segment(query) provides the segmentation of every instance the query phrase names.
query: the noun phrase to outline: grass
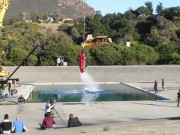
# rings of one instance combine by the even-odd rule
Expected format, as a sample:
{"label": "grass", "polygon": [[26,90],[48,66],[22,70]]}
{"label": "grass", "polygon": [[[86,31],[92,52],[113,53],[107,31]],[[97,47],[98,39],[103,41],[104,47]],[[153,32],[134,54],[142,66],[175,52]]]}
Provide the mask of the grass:
{"label": "grass", "polygon": [[103,131],[109,131],[110,129],[110,127],[103,127]]}

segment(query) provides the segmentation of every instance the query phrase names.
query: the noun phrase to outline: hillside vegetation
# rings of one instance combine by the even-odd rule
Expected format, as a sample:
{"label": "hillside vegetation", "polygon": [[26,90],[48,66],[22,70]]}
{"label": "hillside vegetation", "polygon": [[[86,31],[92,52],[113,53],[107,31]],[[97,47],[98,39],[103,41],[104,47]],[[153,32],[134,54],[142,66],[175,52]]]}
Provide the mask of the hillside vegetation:
{"label": "hillside vegetation", "polygon": [[[0,65],[18,65],[28,54],[34,46],[38,45],[40,46],[32,56],[23,65],[40,65],[51,66],[56,65],[56,56],[63,56],[68,65],[78,65],[78,60],[77,55],[79,51],[83,49],[81,45],[83,38],[83,34],[93,34],[93,36],[106,35],[112,38],[113,43],[91,48],[88,47],[84,48],[87,52],[87,65],[142,65],[165,64],[180,64],[180,7],[175,7],[163,8],[162,2],[157,5],[157,14],[153,14],[152,6],[152,2],[146,2],[145,5],[134,10],[130,9],[123,14],[122,13],[112,14],[107,14],[103,17],[99,11],[94,15],[86,17],[86,28],[84,32],[84,25],[83,18],[79,18],[70,25],[67,23],[60,24],[57,29],[57,24],[55,27],[56,32],[49,27],[43,26],[37,23],[38,14],[36,14],[34,21],[31,23],[22,22],[22,21],[15,22],[11,19],[7,21],[5,27],[2,31],[0,41]],[[131,47],[126,46],[126,41],[131,42]]]}

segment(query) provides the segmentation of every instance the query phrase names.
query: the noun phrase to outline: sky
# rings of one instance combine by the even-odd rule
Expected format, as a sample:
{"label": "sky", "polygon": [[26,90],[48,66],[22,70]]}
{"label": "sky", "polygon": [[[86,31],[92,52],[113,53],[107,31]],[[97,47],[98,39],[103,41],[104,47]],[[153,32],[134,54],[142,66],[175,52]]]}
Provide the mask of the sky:
{"label": "sky", "polygon": [[162,3],[164,8],[173,7],[175,7],[180,6],[180,0],[85,0],[83,1],[87,3],[87,4],[95,9],[95,11],[100,10],[102,15],[104,15],[108,13],[119,13],[117,12],[123,13],[129,9],[130,7],[134,10],[141,6],[145,6],[145,2],[149,1],[152,2],[153,6],[153,11],[154,9],[153,13],[156,13],[156,7],[159,3],[160,2]]}

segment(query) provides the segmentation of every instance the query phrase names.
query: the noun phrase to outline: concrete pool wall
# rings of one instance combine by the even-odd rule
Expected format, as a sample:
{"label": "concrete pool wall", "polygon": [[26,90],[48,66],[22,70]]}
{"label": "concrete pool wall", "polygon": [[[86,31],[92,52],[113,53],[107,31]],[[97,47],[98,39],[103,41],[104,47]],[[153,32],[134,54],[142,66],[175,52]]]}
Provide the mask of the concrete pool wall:
{"label": "concrete pool wall", "polygon": [[[93,77],[96,82],[149,82],[154,82],[154,80],[161,81],[162,78],[164,78],[166,83],[167,82],[180,82],[180,65],[163,65],[159,66],[88,66],[87,68],[87,72]],[[79,68],[78,66],[29,66],[21,66],[18,70],[12,77],[13,78],[20,78],[21,82],[36,83],[81,83],[80,73]],[[8,66],[10,67],[5,67],[8,71],[13,72],[13,70],[17,67],[12,67]]]}

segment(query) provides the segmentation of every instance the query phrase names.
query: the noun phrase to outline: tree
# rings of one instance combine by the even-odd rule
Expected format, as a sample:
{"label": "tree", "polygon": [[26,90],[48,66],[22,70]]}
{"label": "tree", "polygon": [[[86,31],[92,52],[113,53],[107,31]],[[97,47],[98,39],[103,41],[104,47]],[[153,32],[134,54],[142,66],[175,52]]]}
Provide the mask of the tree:
{"label": "tree", "polygon": [[121,46],[121,48],[122,52],[121,50],[122,59],[121,64],[124,65],[136,65],[136,54],[134,50],[130,48],[125,46]]}
{"label": "tree", "polygon": [[103,20],[103,16],[101,14],[97,14],[94,16],[90,16],[85,19],[86,21],[86,31],[84,31],[88,34],[93,34],[93,36],[105,35],[107,34],[106,31],[104,24],[101,22],[105,22]]}
{"label": "tree", "polygon": [[92,24],[92,28],[93,32],[92,30],[93,33],[92,33],[94,36],[105,35],[105,30],[103,24],[101,23],[102,19],[102,15],[100,14],[96,14],[94,17],[93,26]]}
{"label": "tree", "polygon": [[109,30],[110,28],[108,36],[112,38],[114,42],[121,43],[123,44],[125,39],[130,40],[132,40],[135,36],[133,35],[136,35],[134,23],[130,20],[127,19],[123,17],[123,15],[119,13],[120,14],[115,15],[115,14],[107,16],[105,20],[107,21],[104,21],[108,23],[104,23],[106,27],[106,24],[110,25],[109,26]]}
{"label": "tree", "polygon": [[163,16],[167,19],[173,21],[175,20],[173,19],[177,18],[175,17],[180,18],[179,15],[180,17],[180,8],[178,5],[177,7],[173,7],[164,9],[163,12]]}
{"label": "tree", "polygon": [[136,58],[137,64],[149,64],[151,65],[156,63],[156,62],[159,58],[159,56],[157,52],[155,52],[154,48],[138,42],[132,42],[132,48],[135,50],[136,54]]}
{"label": "tree", "polygon": [[[4,28],[2,32],[2,36],[0,39],[0,45],[3,50],[4,51],[5,51],[7,56],[4,60],[7,65],[16,65],[22,62],[22,58],[24,58],[25,54],[21,59],[21,57],[19,53],[26,54],[31,51],[34,46],[37,45],[44,45],[46,38],[46,37],[41,27],[36,24],[32,23],[28,23],[22,22],[24,23],[16,23],[13,25],[8,25]],[[35,55],[30,57],[27,62],[28,62],[27,64],[31,65],[36,65],[37,60],[36,53]],[[13,56],[15,55],[16,57]]]}
{"label": "tree", "polygon": [[62,32],[57,32],[59,33],[54,33],[50,34],[48,38],[47,39],[46,44],[47,46],[51,46],[52,45],[60,42],[70,44],[74,43],[73,42],[70,36],[69,37],[66,33]]}
{"label": "tree", "polygon": [[139,15],[143,14],[147,16],[148,15],[152,15],[153,13],[153,9],[152,2],[148,2],[150,1],[146,2],[145,3],[146,7],[142,6],[138,7],[135,11],[137,15]]}
{"label": "tree", "polygon": [[72,29],[70,33],[71,36],[73,41],[77,44],[81,44],[82,40],[80,39],[82,39],[80,34],[79,33],[76,28],[72,28]]}
{"label": "tree", "polygon": [[129,20],[135,20],[136,19],[136,15],[134,11],[131,9],[130,9],[124,13],[125,18]]}
{"label": "tree", "polygon": [[[31,13],[31,20],[32,20],[32,22],[37,22],[38,24],[39,20],[43,20],[44,23],[48,19],[48,15],[44,13],[33,12],[33,13]],[[56,15],[55,18],[56,18]],[[54,16],[53,16],[54,17]],[[54,18],[53,18],[54,19]]]}
{"label": "tree", "polygon": [[116,61],[117,57],[117,53],[115,49],[115,48],[112,47],[111,44],[106,44],[104,45],[103,45],[97,48],[95,48],[95,51],[94,56],[97,62],[97,64],[102,65],[114,65]]}
{"label": "tree", "polygon": [[156,8],[156,13],[157,11],[158,15],[162,16],[163,14],[163,5],[160,1]]}
{"label": "tree", "polygon": [[98,10],[97,9],[96,14],[102,15],[100,10]]}
{"label": "tree", "polygon": [[39,64],[41,65],[48,66],[46,65],[52,66],[56,65],[56,57],[59,56],[63,56],[65,61],[69,64],[67,65],[73,66],[71,65],[76,65],[78,64],[77,59],[79,57],[76,57],[78,53],[81,48],[81,46],[72,46],[72,45],[67,43],[59,42],[60,43],[56,43],[48,47],[40,53],[38,59],[39,57]]}
{"label": "tree", "polygon": [[136,11],[138,15],[144,14],[145,15],[150,15],[151,13],[151,11],[146,7],[142,6],[138,8],[134,11]]}
{"label": "tree", "polygon": [[180,54],[176,53],[172,53],[170,56],[171,58],[170,63],[173,64],[180,64]]}
{"label": "tree", "polygon": [[159,62],[161,64],[169,64],[171,60],[172,56],[173,53],[177,53],[178,49],[176,45],[172,44],[161,44],[159,45],[155,48],[158,52],[160,57]]}
{"label": "tree", "polygon": [[19,13],[18,17],[22,22],[24,17],[23,13]]}
{"label": "tree", "polygon": [[167,43],[165,44],[172,42],[170,41],[178,42],[178,38],[176,34],[176,27],[173,23],[162,16],[157,16],[156,20],[156,22],[157,20],[156,25],[152,26],[151,29],[150,33],[148,33],[145,41],[148,44],[154,46],[158,44]]}
{"label": "tree", "polygon": [[11,61],[13,61],[15,65],[19,65],[28,54],[28,52],[19,48],[15,47],[15,48],[10,49],[10,51],[8,55],[8,59]]}
{"label": "tree", "polygon": [[149,13],[148,14],[148,15],[152,15],[153,13],[153,7],[152,2],[148,1],[149,2],[145,2],[146,7]]}

